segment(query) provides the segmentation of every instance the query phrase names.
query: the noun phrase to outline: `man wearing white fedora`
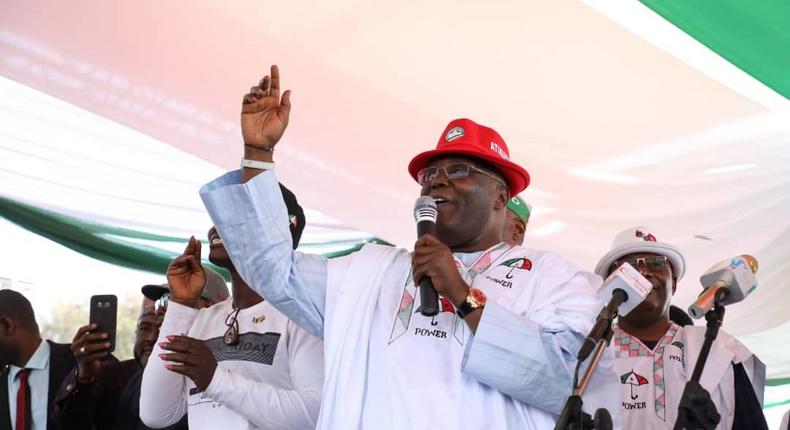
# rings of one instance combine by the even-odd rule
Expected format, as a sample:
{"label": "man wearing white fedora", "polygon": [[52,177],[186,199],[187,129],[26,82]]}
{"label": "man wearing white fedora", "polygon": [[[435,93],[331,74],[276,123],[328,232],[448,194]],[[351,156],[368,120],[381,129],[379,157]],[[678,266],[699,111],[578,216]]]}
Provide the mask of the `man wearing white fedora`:
{"label": "man wearing white fedora", "polygon": [[[614,368],[620,378],[621,394],[621,412],[623,428],[660,429],[672,429],[678,416],[678,407],[686,383],[690,378],[704,339],[705,328],[696,326],[680,327],[669,319],[671,298],[685,272],[685,260],[681,251],[673,245],[658,240],[658,235],[650,227],[640,226],[625,230],[615,237],[611,250],[600,259],[594,272],[605,278],[621,265],[628,262],[654,285],[651,291],[640,305],[627,315],[619,317],[615,325],[611,346],[616,356]],[[709,393],[721,417],[717,429],[768,429],[760,405],[765,376],[764,365],[746,347],[729,334],[720,331],[708,357],[700,383]]]}

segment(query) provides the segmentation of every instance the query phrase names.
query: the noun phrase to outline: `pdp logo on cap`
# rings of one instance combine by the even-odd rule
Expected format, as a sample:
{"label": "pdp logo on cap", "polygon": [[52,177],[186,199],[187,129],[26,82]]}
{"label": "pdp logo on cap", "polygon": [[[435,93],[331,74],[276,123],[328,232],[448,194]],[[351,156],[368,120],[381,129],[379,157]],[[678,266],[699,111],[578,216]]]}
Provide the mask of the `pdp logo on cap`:
{"label": "pdp logo on cap", "polygon": [[651,233],[647,233],[647,234],[643,233],[642,231],[637,229],[636,231],[635,229],[635,235],[636,237],[648,242],[656,242],[657,240],[655,236]]}
{"label": "pdp logo on cap", "polygon": [[447,132],[445,138],[448,142],[463,136],[464,134],[464,129],[460,127],[454,127]]}

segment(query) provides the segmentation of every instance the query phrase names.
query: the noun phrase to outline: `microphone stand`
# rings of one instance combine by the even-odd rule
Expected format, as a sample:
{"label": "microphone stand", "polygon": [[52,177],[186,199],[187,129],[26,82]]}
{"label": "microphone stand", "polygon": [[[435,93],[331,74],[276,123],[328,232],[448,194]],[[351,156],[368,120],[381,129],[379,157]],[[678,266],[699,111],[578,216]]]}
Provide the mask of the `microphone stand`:
{"label": "microphone stand", "polygon": [[709,394],[699,383],[706,361],[713,343],[716,338],[723,321],[725,310],[724,306],[720,304],[727,295],[728,290],[722,289],[716,293],[715,306],[705,316],[707,323],[704,341],[695,365],[691,379],[685,386],[679,406],[677,419],[673,430],[695,430],[699,429],[710,430],[715,429],[721,418]]}
{"label": "microphone stand", "polygon": [[590,429],[601,430],[611,430],[613,426],[611,415],[605,408],[600,408],[596,410],[594,418],[582,411],[583,402],[582,397],[590,381],[593,372],[600,360],[613,335],[611,324],[616,312],[610,317],[608,327],[596,344],[593,357],[583,376],[580,384],[577,384],[579,371],[583,361],[578,361],[575,372],[574,383],[574,390],[567,400],[555,426],[554,430],[586,430]]}

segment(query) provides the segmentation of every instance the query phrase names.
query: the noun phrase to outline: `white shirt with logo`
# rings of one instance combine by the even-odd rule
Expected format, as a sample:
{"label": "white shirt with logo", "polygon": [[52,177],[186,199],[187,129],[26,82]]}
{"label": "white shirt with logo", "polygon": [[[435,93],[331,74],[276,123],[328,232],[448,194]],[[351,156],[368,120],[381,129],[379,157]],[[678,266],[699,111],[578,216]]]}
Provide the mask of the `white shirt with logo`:
{"label": "white shirt with logo", "polygon": [[[672,429],[678,417],[678,408],[686,382],[690,379],[704,339],[705,327],[686,326],[681,327],[674,323],[651,351],[642,342],[616,326],[610,347],[616,355],[614,368],[620,379],[621,392],[620,411],[624,429]],[[760,375],[764,375],[764,370],[760,370],[762,364],[736,339],[721,330],[712,347],[699,383],[709,392],[721,419],[717,429],[730,429],[733,423],[735,407],[734,374],[731,363],[742,363],[758,392],[762,390]]]}
{"label": "white shirt with logo", "polygon": [[[456,315],[453,305],[446,299],[440,298],[440,313],[432,318],[419,314],[420,294],[411,277],[411,256],[405,250],[369,244],[360,251],[328,263],[324,335],[326,363],[326,378],[321,427],[328,429],[378,428],[399,429],[543,429],[552,428],[557,415],[532,405],[520,402],[474,378],[465,372],[465,352],[475,340],[465,321]],[[523,325],[536,331],[588,331],[601,305],[591,287],[587,276],[551,253],[501,244],[481,254],[476,260],[466,265],[456,258],[456,265],[467,283],[486,292],[489,306],[497,305],[523,318]],[[565,363],[547,363],[546,353],[539,347],[533,353],[536,361],[549,368],[556,366],[564,370]],[[519,377],[520,363],[514,363],[513,378]],[[551,375],[546,374],[547,384],[555,383]]]}
{"label": "white shirt with logo", "polygon": [[200,311],[170,301],[157,343],[167,341],[166,336],[187,333],[191,337],[201,340],[212,352],[218,363],[213,378],[205,391],[200,391],[191,380],[166,369],[158,355],[167,352],[156,346],[150,357],[143,376],[140,410],[142,421],[152,428],[171,425],[188,412],[190,429],[311,429],[315,427],[320,405],[323,376],[323,347],[320,341],[297,326],[265,301],[239,311],[236,317],[240,335],[238,345],[228,346],[223,341],[229,315],[234,314],[231,298]]}
{"label": "white shirt with logo", "polygon": [[[325,351],[325,382],[319,429],[468,429],[551,429],[571,389],[575,356],[602,305],[591,284],[601,279],[573,266],[559,256],[549,252],[499,245],[476,257],[462,255],[478,261],[457,262],[460,273],[469,285],[484,290],[489,299],[473,336],[466,322],[454,315],[448,302],[443,300],[440,314],[429,318],[419,314],[419,293],[410,276],[412,255],[403,249],[370,244],[347,256],[329,259],[293,251],[286,220],[287,213],[273,172],[267,171],[242,184],[241,172],[235,170],[202,187],[201,196],[237,268],[249,285],[314,335],[323,336]],[[611,372],[612,354],[608,350],[598,380],[585,395],[585,407],[612,401],[616,396],[595,396],[595,391],[617,392],[616,376]]]}

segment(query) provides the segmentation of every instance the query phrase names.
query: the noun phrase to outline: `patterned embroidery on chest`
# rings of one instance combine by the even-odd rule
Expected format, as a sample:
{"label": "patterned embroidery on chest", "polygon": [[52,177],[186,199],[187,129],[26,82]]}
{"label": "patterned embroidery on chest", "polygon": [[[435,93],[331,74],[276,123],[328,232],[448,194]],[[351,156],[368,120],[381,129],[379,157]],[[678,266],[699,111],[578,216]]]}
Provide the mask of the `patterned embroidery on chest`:
{"label": "patterned embroidery on chest", "polygon": [[479,274],[486,270],[491,265],[492,259],[492,251],[488,252],[483,255],[468,269],[467,273],[468,279],[472,280]]}
{"label": "patterned embroidery on chest", "polygon": [[[390,345],[405,334],[411,331],[413,335],[424,337],[432,337],[442,339],[453,338],[462,346],[464,341],[464,328],[463,321],[455,314],[455,310],[450,301],[443,297],[439,297],[439,314],[432,317],[423,317],[415,305],[415,299],[419,291],[410,275],[406,281],[395,318],[393,322],[393,326],[388,344]],[[412,326],[412,318],[431,318],[427,327]],[[449,317],[453,319],[449,327],[449,335],[440,325],[440,321]]]}
{"label": "patterned embroidery on chest", "polygon": [[653,357],[653,377],[655,400],[655,410],[656,414],[661,420],[666,421],[665,375],[664,351],[667,345],[670,345],[680,326],[672,323],[669,329],[658,343],[653,351],[650,350],[637,339],[626,333],[616,325],[614,328],[614,335],[612,340],[617,358],[648,357]]}
{"label": "patterned embroidery on chest", "polygon": [[[409,332],[414,335],[425,337],[433,337],[443,339],[453,338],[459,345],[464,346],[466,323],[455,313],[455,309],[449,300],[440,297],[439,307],[440,311],[438,315],[431,317],[424,317],[417,310],[415,303],[419,291],[410,273],[405,282],[402,295],[395,316],[388,345],[390,345],[405,334]],[[455,258],[455,264],[464,280],[471,285],[477,275],[486,271],[492,264],[495,259],[494,254],[503,255],[503,246],[497,246],[487,251],[482,255],[468,268]],[[413,327],[412,318],[430,318],[430,321],[426,327]],[[448,318],[452,318],[448,332],[441,329],[442,321]]]}

